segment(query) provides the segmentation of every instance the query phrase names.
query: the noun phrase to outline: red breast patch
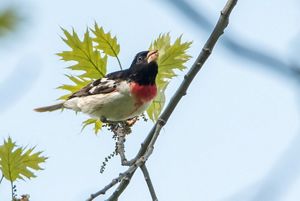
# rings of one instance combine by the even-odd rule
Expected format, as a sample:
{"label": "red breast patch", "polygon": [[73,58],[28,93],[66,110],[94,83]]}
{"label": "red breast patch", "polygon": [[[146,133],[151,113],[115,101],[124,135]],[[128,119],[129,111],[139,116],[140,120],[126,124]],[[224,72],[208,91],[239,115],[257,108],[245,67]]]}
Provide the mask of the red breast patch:
{"label": "red breast patch", "polygon": [[136,97],[138,102],[144,103],[150,101],[155,98],[155,97],[157,93],[157,89],[156,85],[141,85],[132,82],[130,85],[131,87],[131,93]]}

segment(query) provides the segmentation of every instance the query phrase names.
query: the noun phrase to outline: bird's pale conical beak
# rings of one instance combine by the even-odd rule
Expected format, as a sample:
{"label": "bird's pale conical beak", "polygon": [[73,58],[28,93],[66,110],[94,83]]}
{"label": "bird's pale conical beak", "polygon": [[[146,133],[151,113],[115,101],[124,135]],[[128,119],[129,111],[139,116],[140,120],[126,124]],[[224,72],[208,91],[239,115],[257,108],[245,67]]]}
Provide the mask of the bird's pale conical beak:
{"label": "bird's pale conical beak", "polygon": [[153,51],[149,51],[149,53],[147,55],[147,62],[149,63],[153,61],[157,61],[159,56],[158,50],[151,50]]}

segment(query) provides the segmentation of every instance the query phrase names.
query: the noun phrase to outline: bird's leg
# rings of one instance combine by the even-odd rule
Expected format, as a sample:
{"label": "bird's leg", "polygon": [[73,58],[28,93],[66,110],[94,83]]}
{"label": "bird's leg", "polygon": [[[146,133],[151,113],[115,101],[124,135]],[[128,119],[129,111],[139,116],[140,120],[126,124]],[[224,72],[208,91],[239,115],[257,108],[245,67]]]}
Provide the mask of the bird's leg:
{"label": "bird's leg", "polygon": [[131,127],[132,126],[137,122],[138,118],[139,117],[134,117],[130,119],[125,120],[127,121],[125,122],[127,126]]}

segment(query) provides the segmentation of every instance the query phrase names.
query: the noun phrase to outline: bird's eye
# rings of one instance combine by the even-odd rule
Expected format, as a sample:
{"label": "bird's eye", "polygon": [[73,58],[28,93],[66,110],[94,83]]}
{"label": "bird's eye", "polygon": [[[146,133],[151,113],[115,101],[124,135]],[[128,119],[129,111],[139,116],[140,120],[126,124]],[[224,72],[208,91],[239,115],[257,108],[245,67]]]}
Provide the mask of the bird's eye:
{"label": "bird's eye", "polygon": [[140,55],[137,60],[140,61],[144,60],[143,59],[142,55],[141,57]]}

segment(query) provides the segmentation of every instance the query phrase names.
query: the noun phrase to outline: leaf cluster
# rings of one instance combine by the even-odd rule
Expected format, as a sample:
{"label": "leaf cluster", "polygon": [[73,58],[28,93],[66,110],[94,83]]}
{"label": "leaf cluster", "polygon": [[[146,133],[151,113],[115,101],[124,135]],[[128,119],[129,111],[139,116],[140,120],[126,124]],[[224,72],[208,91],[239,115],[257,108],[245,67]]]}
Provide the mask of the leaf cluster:
{"label": "leaf cluster", "polygon": [[150,106],[147,111],[148,116],[152,121],[156,121],[161,112],[164,106],[166,98],[165,97],[165,91],[169,83],[173,78],[177,76],[176,71],[177,70],[183,71],[186,68],[185,63],[192,57],[187,54],[187,50],[191,47],[192,42],[182,42],[182,36],[177,38],[174,43],[171,43],[171,38],[169,33],[165,34],[160,34],[158,38],[150,45],[150,50],[159,50],[159,54],[158,63],[159,69],[156,81],[158,88],[158,94],[155,99]]}

